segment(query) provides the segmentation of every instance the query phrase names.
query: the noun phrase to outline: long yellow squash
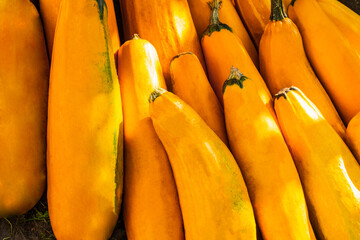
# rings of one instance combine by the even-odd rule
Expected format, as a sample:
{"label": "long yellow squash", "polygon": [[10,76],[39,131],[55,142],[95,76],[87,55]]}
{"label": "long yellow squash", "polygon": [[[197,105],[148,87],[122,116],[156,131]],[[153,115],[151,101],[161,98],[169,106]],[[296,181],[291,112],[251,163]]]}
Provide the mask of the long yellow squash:
{"label": "long yellow squash", "polygon": [[194,54],[187,52],[186,53],[182,53],[173,58],[170,65],[170,69],[172,88],[172,92],[193,108],[207,124],[220,138],[226,145],[228,144],[224,119],[223,110],[216,96],[198,59]]}
{"label": "long yellow squash", "polygon": [[308,216],[305,199],[300,180],[290,153],[276,121],[271,113],[261,100],[257,92],[255,84],[245,76],[241,74],[237,68],[232,68],[228,79],[225,81],[223,89],[224,95],[224,108],[227,131],[232,152],[243,174],[254,209],[256,218],[262,233],[263,239],[284,240],[292,239],[305,240],[315,239]]}
{"label": "long yellow squash", "polygon": [[283,88],[291,86],[299,87],[311,100],[319,109],[323,115],[338,133],[341,137],[345,138],[345,127],[332,102],[316,76],[306,56],[301,36],[299,31],[295,24],[286,15],[283,9],[281,0],[272,0],[272,7],[271,20],[266,27],[260,42],[260,69],[270,91],[273,95]]}
{"label": "long yellow squash", "polygon": [[47,98],[49,67],[44,36],[40,18],[34,5],[27,0],[9,0],[0,2],[0,122],[0,218],[24,213],[32,208],[40,198],[43,193],[46,181],[45,176],[46,131]]}
{"label": "long yellow squash", "polygon": [[[61,0],[39,0],[40,11],[44,25],[46,36],[48,51],[50,59],[51,59],[53,48],[54,37],[56,26]],[[105,0],[108,12],[108,19],[109,27],[112,43],[113,51],[115,55],[120,46],[120,40],[118,30],[113,2],[113,0]]]}
{"label": "long yellow squash", "polygon": [[288,10],[289,15],[298,27],[303,38],[306,53],[317,75],[321,81],[325,89],[333,101],[343,120],[346,125],[360,110],[360,99],[359,95],[360,89],[360,56],[343,35],[333,22],[327,16],[322,10],[316,0],[294,0]]}
{"label": "long yellow squash", "polygon": [[272,110],[272,98],[267,87],[258,70],[254,64],[241,41],[229,30],[229,26],[220,22],[218,14],[220,5],[218,0],[213,0],[212,5],[213,11],[210,24],[204,34],[201,42],[208,70],[210,82],[220,102],[223,103],[222,92],[223,84],[227,78],[230,70],[232,66],[236,67],[247,76],[253,80],[257,86],[259,94],[264,103]]}
{"label": "long yellow squash", "polygon": [[341,239],[352,240],[360,239],[360,167],[348,148],[344,142],[327,121],[323,117],[316,107],[299,89],[292,87],[293,88],[283,90],[278,94],[275,100],[275,109],[283,134],[292,154],[303,185],[309,208],[309,214],[316,234],[319,239],[335,240]]}
{"label": "long yellow squash", "polygon": [[[239,37],[247,51],[251,57],[255,65],[258,67],[258,54],[249,34],[243,24],[234,6],[230,0],[222,0],[221,3],[221,7],[219,11],[219,15],[220,21],[230,26],[235,35]],[[211,9],[208,4],[209,0],[188,0],[189,5],[191,12],[192,17],[199,37],[201,37],[203,33],[209,25],[209,21],[211,14]]]}
{"label": "long yellow squash", "polygon": [[351,45],[358,53],[360,56],[360,16],[352,10],[337,0],[317,0],[317,1],[322,9],[326,14],[338,28],[349,42]]}
{"label": "long yellow squash", "polygon": [[125,40],[129,39],[136,33],[153,44],[159,56],[166,82],[168,87],[171,85],[170,80],[169,66],[172,58],[176,55],[182,52],[193,52],[199,59],[205,70],[205,65],[200,44],[192,18],[187,0],[159,0],[155,1],[151,0],[120,0],[124,31]]}
{"label": "long yellow squash", "polygon": [[243,178],[234,158],[226,146],[192,108],[175,95],[162,89],[157,89],[150,95],[150,114],[155,130],[166,150],[172,167],[179,195],[181,209],[183,216],[186,239],[191,240],[216,240],[221,239],[226,240],[241,239],[256,240],[256,228],[253,210]]}
{"label": "long yellow squash", "polygon": [[184,235],[182,223],[182,217],[175,182],[169,161],[165,150],[155,132],[149,113],[149,106],[148,97],[154,88],[165,87],[165,82],[155,48],[148,41],[141,39],[135,35],[133,39],[124,43],[119,50],[118,68],[124,113],[124,142],[125,146],[124,171],[124,191],[123,214],[128,239],[166,240],[170,239],[179,240],[184,239]]}
{"label": "long yellow squash", "polygon": [[106,239],[110,237],[119,215],[122,191],[123,167],[123,134],[122,109],[120,91],[113,54],[105,4],[103,0],[64,0],[61,5],[55,37],[50,80],[48,124],[48,205],[52,228],[57,239],[75,239],[80,237],[84,239]]}
{"label": "long yellow squash", "polygon": [[357,159],[360,164],[360,112],[350,121],[346,130],[346,141],[348,145],[352,151],[354,155]]}

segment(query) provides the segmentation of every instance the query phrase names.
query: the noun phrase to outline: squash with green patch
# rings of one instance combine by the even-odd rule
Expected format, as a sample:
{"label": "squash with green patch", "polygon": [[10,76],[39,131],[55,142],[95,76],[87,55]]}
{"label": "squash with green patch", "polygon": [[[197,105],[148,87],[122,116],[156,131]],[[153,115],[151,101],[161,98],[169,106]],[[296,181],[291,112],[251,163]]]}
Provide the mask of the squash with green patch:
{"label": "squash with green patch", "polygon": [[107,20],[108,16],[103,0],[64,0],[61,5],[55,37],[50,80],[48,124],[48,204],[51,223],[56,239],[75,239],[79,237],[86,239],[109,239],[119,216],[122,191],[123,167],[123,127],[121,97]]}

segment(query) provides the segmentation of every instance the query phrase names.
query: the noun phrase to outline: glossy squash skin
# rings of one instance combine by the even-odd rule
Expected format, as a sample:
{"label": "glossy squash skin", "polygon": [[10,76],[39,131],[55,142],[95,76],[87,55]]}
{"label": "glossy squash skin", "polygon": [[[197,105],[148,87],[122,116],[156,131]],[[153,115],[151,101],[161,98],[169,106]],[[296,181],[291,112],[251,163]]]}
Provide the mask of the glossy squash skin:
{"label": "glossy squash skin", "polygon": [[73,239],[79,236],[83,239],[109,239],[117,221],[121,203],[123,179],[123,130],[122,109],[120,91],[111,44],[110,34],[107,22],[107,12],[104,2],[100,0],[64,0],[61,5],[55,38],[50,80],[48,126],[48,157],[47,161],[48,179],[48,202],[49,212],[52,228],[57,239]]}
{"label": "glossy squash skin", "polygon": [[159,88],[150,95],[150,113],[155,130],[166,150],[172,167],[179,195],[180,204],[183,217],[186,239],[193,240],[241,239],[256,240],[256,226],[253,211],[244,181],[235,160],[226,146],[192,108],[175,95]]}
{"label": "glossy squash skin", "polygon": [[339,1],[335,0],[317,0],[317,1],[322,9],[326,14],[338,28],[351,45],[358,53],[360,56],[360,15],[359,15]]}
{"label": "glossy squash skin", "polygon": [[228,26],[220,22],[218,16],[219,5],[217,0],[213,0],[213,11],[210,24],[204,33],[201,42],[207,66],[209,78],[211,84],[221,104],[223,104],[222,91],[223,85],[229,74],[231,67],[236,67],[245,75],[254,81],[257,87],[262,100],[271,110],[272,106],[272,98],[267,87],[260,74],[250,57],[241,41],[230,31]]}
{"label": "glossy squash skin", "polygon": [[319,109],[322,114],[343,139],[345,136],[345,127],[332,102],[316,76],[306,56],[301,36],[299,31],[295,24],[286,15],[282,7],[281,0],[272,0],[272,8],[271,20],[266,27],[260,43],[260,67],[261,73],[269,88],[270,92],[274,95],[283,88],[293,86],[300,88]]}
{"label": "glossy squash skin", "polygon": [[199,59],[205,70],[205,64],[200,44],[192,18],[187,0],[158,0],[155,2],[151,0],[120,0],[125,40],[130,39],[135,32],[142,38],[148,40],[156,49],[161,63],[166,82],[168,87],[170,86],[170,76],[169,67],[171,59],[178,54],[182,52],[193,52]]}
{"label": "glossy squash skin", "polygon": [[355,116],[360,110],[360,100],[359,96],[360,88],[360,56],[350,44],[335,25],[322,10],[316,0],[296,0],[288,9],[289,16],[298,27],[303,38],[306,53],[309,58],[310,62],[314,69],[322,84],[332,100],[346,126],[351,118]]}
{"label": "glossy squash skin", "polygon": [[351,240],[360,239],[360,209],[359,205],[360,197],[360,167],[356,160],[346,145],[340,137],[330,125],[323,117],[314,104],[297,88],[290,88],[280,92],[275,100],[275,108],[281,128],[286,141],[289,146],[299,173],[306,197],[309,209],[309,215],[318,239],[353,239]]}
{"label": "glossy squash skin", "polygon": [[[271,0],[235,0],[236,9],[241,17],[256,46],[259,47],[260,40],[264,30],[266,26],[269,21],[269,17],[271,12]],[[291,0],[285,0],[283,1],[285,9],[290,5]]]}
{"label": "glossy squash skin", "polygon": [[124,171],[124,191],[123,214],[128,239],[161,239],[165,240],[170,239],[179,240],[184,239],[182,217],[174,178],[166,152],[155,132],[149,113],[149,106],[148,97],[154,88],[165,87],[165,82],[155,48],[148,41],[135,37],[131,40],[124,42],[119,51],[118,68],[124,113],[124,142],[125,146]]}
{"label": "glossy squash skin", "polygon": [[301,240],[310,239],[315,239],[308,216],[305,199],[300,180],[297,171],[290,153],[276,121],[271,113],[258,96],[256,87],[252,80],[247,79],[238,69],[232,68],[229,78],[224,82],[224,108],[227,130],[231,149],[244,177],[254,209],[256,218],[262,233],[263,239],[297,239]]}
{"label": "glossy squash skin", "polygon": [[[221,7],[219,11],[219,15],[220,21],[230,26],[235,35],[237,35],[241,40],[243,44],[253,61],[257,68],[259,60],[257,51],[251,39],[251,38],[243,24],[235,8],[230,0],[222,0],[221,3]],[[196,29],[199,37],[201,37],[203,33],[209,25],[209,21],[211,14],[211,9],[208,4],[209,0],[188,0],[189,5]]]}
{"label": "glossy squash skin", "polygon": [[173,58],[170,65],[170,71],[172,87],[172,92],[184,101],[194,109],[206,123],[218,136],[226,145],[228,145],[223,110],[216,95],[211,87],[211,86],[199,60],[194,54],[187,52],[186,53],[182,53]]}
{"label": "glossy squash skin", "polygon": [[0,1],[0,100],[0,218],[23,214],[32,208],[41,197],[45,188],[46,181],[45,176],[46,134],[47,97],[49,73],[49,64],[47,56],[45,40],[40,18],[34,5],[26,0]]}
{"label": "glossy squash skin", "polygon": [[352,151],[354,155],[357,159],[360,164],[360,111],[349,123],[349,124],[346,130],[346,141],[349,147]]}
{"label": "glossy squash skin", "polygon": [[[54,37],[56,26],[61,0],[39,0],[40,10],[43,22],[46,35],[47,44],[49,57],[51,59],[53,47]],[[114,54],[116,53],[120,46],[120,40],[118,30],[113,2],[112,0],[105,0],[107,6],[108,12],[108,21],[109,27],[112,43]]]}

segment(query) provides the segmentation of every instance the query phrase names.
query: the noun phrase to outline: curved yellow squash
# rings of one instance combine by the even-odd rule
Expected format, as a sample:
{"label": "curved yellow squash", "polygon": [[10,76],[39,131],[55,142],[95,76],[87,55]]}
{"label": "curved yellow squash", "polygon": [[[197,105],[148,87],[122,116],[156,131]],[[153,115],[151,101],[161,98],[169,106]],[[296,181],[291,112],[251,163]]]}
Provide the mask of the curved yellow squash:
{"label": "curved yellow squash", "polygon": [[45,173],[46,133],[47,96],[49,72],[49,64],[46,52],[45,40],[40,18],[35,7],[27,0],[11,0],[7,1],[0,1],[0,129],[0,218],[24,213],[32,208],[42,196],[46,184]]}
{"label": "curved yellow squash", "polygon": [[300,88],[311,100],[319,109],[323,115],[343,139],[345,136],[345,127],[338,113],[331,100],[313,70],[307,58],[304,48],[301,35],[298,29],[291,19],[287,17],[283,9],[281,0],[272,0],[272,9],[271,20],[266,26],[260,42],[259,57],[260,55],[260,70],[268,86],[270,91],[273,95],[283,88],[293,86]]}
{"label": "curved yellow squash", "polygon": [[276,95],[275,106],[276,113],[283,133],[287,143],[291,151],[302,182],[308,205],[310,218],[317,236],[320,239],[336,240],[341,239],[353,240],[360,239],[360,167],[356,160],[344,142],[341,138],[324,118],[316,107],[299,89],[292,87],[293,88],[283,90]]}
{"label": "curved yellow squash", "polygon": [[120,208],[122,189],[123,163],[123,140],[122,109],[120,91],[111,44],[110,34],[107,22],[107,12],[103,0],[64,0],[61,5],[55,37],[50,80],[48,126],[48,204],[51,223],[56,239],[75,239],[80,236],[84,239],[109,239],[118,218]]}
{"label": "curved yellow squash", "polygon": [[167,155],[164,148],[156,134],[149,113],[149,106],[148,97],[155,87],[166,87],[161,67],[155,48],[148,41],[141,39],[135,35],[133,39],[124,43],[119,50],[118,59],[119,80],[121,85],[121,90],[124,113],[124,143],[125,147],[124,164],[124,192],[123,213],[125,226],[128,239],[166,240],[170,239],[177,240],[184,239],[182,218],[175,181]]}
{"label": "curved yellow squash", "polygon": [[150,113],[155,130],[166,150],[173,170],[178,191],[181,209],[183,216],[186,240],[230,240],[237,239],[256,240],[256,227],[253,210],[243,178],[234,158],[226,146],[220,139],[206,124],[196,112],[188,105],[175,95],[162,89],[157,89],[150,95]]}
{"label": "curved yellow squash", "polygon": [[182,53],[174,57],[170,65],[170,71],[172,86],[172,92],[179,97],[194,109],[214,132],[218,135],[223,142],[228,146],[223,110],[214,91],[213,90],[209,82],[205,72],[198,58],[193,53],[185,52],[187,53]]}
{"label": "curved yellow squash", "polygon": [[351,118],[355,116],[360,110],[360,99],[359,95],[360,89],[360,56],[347,40],[336,26],[323,11],[316,0],[294,0],[288,10],[289,17],[292,19],[299,29],[303,39],[306,53],[316,73],[333,102],[346,126]]}
{"label": "curved yellow squash", "polygon": [[236,68],[232,68],[229,78],[224,82],[224,107],[227,131],[232,152],[243,174],[254,209],[256,218],[262,233],[263,239],[284,240],[292,239],[305,240],[315,239],[308,216],[304,194],[298,174],[292,158],[284,139],[271,111],[264,104],[257,93],[256,85]]}

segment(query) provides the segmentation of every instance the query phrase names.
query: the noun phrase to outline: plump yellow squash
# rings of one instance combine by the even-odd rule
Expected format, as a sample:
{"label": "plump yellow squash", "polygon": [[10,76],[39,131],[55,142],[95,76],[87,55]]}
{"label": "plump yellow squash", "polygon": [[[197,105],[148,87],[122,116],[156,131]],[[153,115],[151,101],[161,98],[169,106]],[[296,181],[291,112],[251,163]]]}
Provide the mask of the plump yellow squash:
{"label": "plump yellow squash", "polygon": [[319,239],[336,240],[340,239],[353,240],[360,239],[360,167],[356,160],[342,139],[325,119],[313,103],[297,88],[291,87],[292,88],[282,90],[276,97],[275,102],[275,110],[283,133],[286,141],[290,149],[302,182],[309,209],[309,215],[315,231],[316,235]]}
{"label": "plump yellow squash", "polygon": [[150,95],[150,114],[155,130],[166,150],[172,167],[178,191],[181,209],[183,216],[186,240],[232,240],[237,239],[256,240],[256,228],[253,210],[243,178],[234,158],[226,146],[191,107],[175,95],[162,89],[157,89]]}
{"label": "plump yellow squash", "polygon": [[120,91],[113,54],[105,4],[103,0],[62,0],[55,36],[50,80],[48,126],[48,204],[51,224],[55,235],[57,239],[106,239],[110,237],[119,215],[122,191],[123,167],[123,136],[122,109]]}
{"label": "plump yellow squash", "polygon": [[32,208],[42,196],[46,182],[45,176],[46,136],[47,97],[49,73],[49,63],[46,51],[46,46],[40,17],[34,5],[29,0],[1,0],[0,5],[0,218],[24,213]]}

